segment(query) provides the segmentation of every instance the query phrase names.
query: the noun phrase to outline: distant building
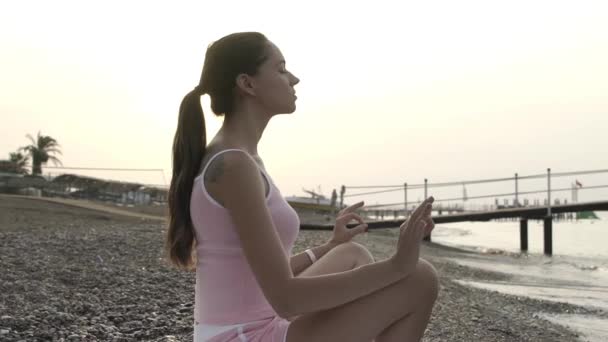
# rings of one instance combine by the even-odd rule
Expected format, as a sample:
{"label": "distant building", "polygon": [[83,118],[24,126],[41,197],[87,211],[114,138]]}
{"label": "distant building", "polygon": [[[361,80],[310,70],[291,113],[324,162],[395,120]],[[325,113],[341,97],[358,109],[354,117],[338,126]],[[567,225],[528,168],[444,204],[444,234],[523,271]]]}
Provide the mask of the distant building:
{"label": "distant building", "polygon": [[60,191],[70,197],[85,198],[106,201],[112,201],[118,203],[140,205],[147,205],[153,202],[162,203],[166,202],[168,197],[168,190],[154,187],[150,187],[137,183],[123,182],[106,180],[83,176],[69,174],[65,174],[54,178],[52,182],[59,188],[64,190]]}
{"label": "distant building", "polygon": [[25,175],[16,173],[6,172],[0,172],[0,193],[17,194],[24,195],[41,196],[41,188],[47,185],[48,182],[42,177],[38,176]]}
{"label": "distant building", "polygon": [[137,183],[113,181],[78,175],[70,174],[63,174],[48,180],[40,176],[32,176],[13,173],[0,172],[0,193],[6,193],[41,196],[78,198],[113,202],[118,203],[139,205],[158,204],[163,204],[167,202],[169,190],[155,187],[151,187]]}

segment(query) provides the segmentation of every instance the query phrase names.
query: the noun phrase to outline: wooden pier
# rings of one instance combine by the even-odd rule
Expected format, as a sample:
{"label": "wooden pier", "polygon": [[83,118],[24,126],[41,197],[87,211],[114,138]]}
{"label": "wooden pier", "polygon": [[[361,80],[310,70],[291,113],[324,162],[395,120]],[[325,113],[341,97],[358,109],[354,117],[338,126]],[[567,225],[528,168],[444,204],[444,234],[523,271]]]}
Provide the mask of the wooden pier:
{"label": "wooden pier", "polygon": [[[535,219],[544,221],[544,252],[547,256],[552,254],[552,230],[553,214],[589,211],[608,211],[608,201],[600,201],[598,202],[575,203],[571,204],[534,207],[525,207],[504,209],[480,212],[468,212],[456,214],[444,215],[436,215],[432,216],[433,220],[436,224],[461,222],[476,221],[488,221],[503,218],[520,218],[520,246],[522,251],[528,250],[528,220]],[[398,228],[403,222],[403,220],[394,220],[389,220],[371,221],[367,222],[369,229],[388,228]],[[325,224],[321,225],[313,224],[301,224],[301,229],[318,230],[333,230],[333,224]],[[355,224],[348,224],[349,229],[357,225]],[[430,241],[430,235],[425,240]]]}

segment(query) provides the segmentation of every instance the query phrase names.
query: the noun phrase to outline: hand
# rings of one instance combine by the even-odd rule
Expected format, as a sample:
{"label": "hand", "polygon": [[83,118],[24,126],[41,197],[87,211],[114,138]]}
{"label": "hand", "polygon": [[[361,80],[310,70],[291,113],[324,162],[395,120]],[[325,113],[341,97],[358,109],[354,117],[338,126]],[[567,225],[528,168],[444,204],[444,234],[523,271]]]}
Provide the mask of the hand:
{"label": "hand", "polygon": [[397,245],[397,250],[390,260],[395,264],[398,271],[406,275],[412,272],[418,263],[419,255],[420,242],[435,225],[430,218],[434,198],[431,196],[424,201],[418,206],[407,220],[400,226],[400,233]]}
{"label": "hand", "polygon": [[[361,201],[339,211],[333,230],[333,236],[329,242],[331,244],[337,245],[343,243],[348,242],[356,235],[367,231],[368,226],[359,215],[354,212],[355,211],[363,206],[365,202]],[[357,220],[360,224],[353,228],[347,228],[347,224],[353,220]]]}
{"label": "hand", "polygon": [[[421,220],[425,222],[425,226],[424,237],[428,236],[431,233],[435,226],[435,224],[432,218],[432,210],[429,210],[428,213],[421,217]],[[400,227],[400,232],[401,234],[407,225],[407,221],[411,218],[411,214],[410,216]],[[435,199],[431,196],[429,199],[433,198],[431,202],[431,204],[434,200]]]}

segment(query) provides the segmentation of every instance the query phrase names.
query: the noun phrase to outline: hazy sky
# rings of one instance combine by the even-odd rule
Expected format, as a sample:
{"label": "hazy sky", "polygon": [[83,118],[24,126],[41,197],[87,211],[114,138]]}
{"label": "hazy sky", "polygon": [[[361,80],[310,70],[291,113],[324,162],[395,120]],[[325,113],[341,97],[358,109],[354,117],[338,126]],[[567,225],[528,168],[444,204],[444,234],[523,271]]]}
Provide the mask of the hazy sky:
{"label": "hazy sky", "polygon": [[[28,142],[24,134],[38,132],[55,137],[62,146],[64,166],[164,169],[168,183],[171,172],[171,143],[177,121],[177,110],[182,97],[198,83],[207,44],[227,34],[239,31],[261,31],[280,47],[287,61],[287,68],[300,78],[296,113],[274,117],[260,142],[260,152],[269,171],[285,196],[303,194],[301,188],[320,188],[327,195],[341,185],[393,184],[454,181],[544,173],[549,166],[555,172],[608,168],[608,1],[480,1],[371,2],[201,1],[22,1],[2,2],[0,11],[0,159]],[[146,183],[163,184],[160,172],[128,174],[116,172],[80,173],[107,178],[138,179]],[[206,97],[202,98],[210,140],[222,122],[213,116]],[[368,197],[367,203],[403,200],[402,192]],[[587,185],[608,184],[608,176],[578,176]],[[578,198],[606,196],[606,189],[581,192]],[[520,184],[521,191],[543,188],[543,182]],[[487,194],[491,190],[467,188],[469,196]],[[462,188],[444,192],[447,197],[460,196]],[[571,184],[575,178],[561,178],[563,185]],[[411,192],[412,199],[422,194]]]}

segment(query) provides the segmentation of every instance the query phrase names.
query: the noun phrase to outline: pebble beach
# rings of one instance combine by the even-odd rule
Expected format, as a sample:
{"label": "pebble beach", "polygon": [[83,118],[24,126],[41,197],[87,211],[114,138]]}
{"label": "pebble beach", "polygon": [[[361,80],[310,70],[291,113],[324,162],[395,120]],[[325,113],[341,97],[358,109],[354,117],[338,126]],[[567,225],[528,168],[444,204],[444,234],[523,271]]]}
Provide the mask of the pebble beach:
{"label": "pebble beach", "polygon": [[[117,212],[103,211],[21,197],[0,196],[0,341],[192,341],[193,325],[194,273],[174,269],[163,258],[164,221],[145,215],[124,216]],[[421,255],[438,269],[441,279],[441,291],[423,341],[584,341],[577,333],[543,318],[542,314],[580,313],[606,317],[605,313],[574,305],[515,296],[461,285],[457,280],[483,281],[490,280],[509,281],[509,274],[474,269],[457,264],[452,259],[466,252],[431,243],[424,243]],[[393,254],[398,231],[394,229],[372,229],[368,233],[356,236],[355,241],[366,246],[378,261]],[[329,239],[331,232],[301,230],[293,252],[298,253],[309,247],[321,244]]]}

